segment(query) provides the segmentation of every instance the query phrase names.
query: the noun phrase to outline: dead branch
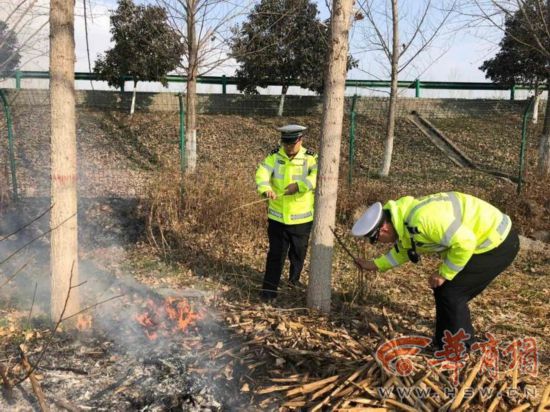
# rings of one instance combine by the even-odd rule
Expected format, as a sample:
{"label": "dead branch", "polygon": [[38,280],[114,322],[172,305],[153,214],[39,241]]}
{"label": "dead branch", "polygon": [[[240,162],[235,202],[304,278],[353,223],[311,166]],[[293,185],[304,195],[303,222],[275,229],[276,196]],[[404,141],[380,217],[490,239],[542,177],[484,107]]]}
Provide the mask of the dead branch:
{"label": "dead branch", "polygon": [[29,226],[33,223],[37,221],[52,209],[53,205],[52,203],[52,205],[38,216],[27,223],[21,227],[17,229],[11,233],[1,238],[0,237],[0,242],[1,242],[20,232]]}
{"label": "dead branch", "polygon": [[33,310],[36,297],[38,283],[36,281],[35,284],[31,306],[29,310],[29,314],[28,316],[27,323],[30,327],[30,325],[32,313]]}
{"label": "dead branch", "polygon": [[4,366],[0,362],[0,376],[2,379],[4,388],[9,391],[13,386],[10,381],[7,375],[7,372]]}
{"label": "dead branch", "polygon": [[483,358],[481,358],[471,371],[464,383],[457,394],[453,402],[450,407],[451,411],[458,409],[464,397],[466,391],[471,385],[481,368],[482,364]]}
{"label": "dead branch", "polygon": [[360,267],[358,259],[356,258],[343,242],[336,232],[331,226],[330,229],[332,232],[335,238],[340,245],[348,255],[354,262],[356,265]]}
{"label": "dead branch", "polygon": [[12,280],[29,264],[32,259],[32,258],[28,260],[27,261],[27,262],[22,265],[14,274],[9,277],[1,284],[0,285],[0,289],[6,285]]}
{"label": "dead branch", "polygon": [[[67,295],[60,316],[51,333],[44,347],[40,353],[36,362],[27,372],[24,377],[15,382],[13,386],[17,386],[31,376],[34,371],[38,366],[43,358],[47,350],[52,342],[55,335],[63,319],[64,314],[67,308],[71,292],[73,286],[70,286],[67,291]],[[72,285],[72,280],[74,272],[74,261],[70,272],[69,285]]]}
{"label": "dead branch", "polygon": [[49,412],[50,409],[45,399],[44,394],[38,381],[34,373],[35,367],[32,367],[21,345],[19,347],[22,365],[27,372],[29,379],[30,379],[32,388],[38,400],[41,411],[45,412]]}
{"label": "dead branch", "polygon": [[22,250],[39,239],[43,237],[51,232],[55,230],[74,217],[75,217],[76,213],[75,213],[63,221],[58,225],[53,228],[51,228],[37,236],[36,236],[13,252],[0,262],[0,266],[9,260],[14,256],[20,252]]}
{"label": "dead branch", "polygon": [[58,406],[70,412],[80,412],[83,410],[82,409],[72,404],[66,400],[59,398],[50,396],[49,399]]}

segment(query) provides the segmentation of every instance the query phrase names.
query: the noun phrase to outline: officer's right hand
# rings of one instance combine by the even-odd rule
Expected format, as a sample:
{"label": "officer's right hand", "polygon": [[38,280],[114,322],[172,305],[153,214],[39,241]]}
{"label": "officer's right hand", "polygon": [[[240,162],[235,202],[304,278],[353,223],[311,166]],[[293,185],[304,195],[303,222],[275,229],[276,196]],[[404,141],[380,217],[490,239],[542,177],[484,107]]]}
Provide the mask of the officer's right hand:
{"label": "officer's right hand", "polygon": [[376,265],[371,261],[367,261],[361,258],[356,258],[355,260],[355,264],[362,270],[373,271],[378,269]]}
{"label": "officer's right hand", "polygon": [[264,191],[264,196],[267,198],[274,200],[277,198],[277,194],[276,196],[275,192],[271,191],[266,191],[265,193]]}

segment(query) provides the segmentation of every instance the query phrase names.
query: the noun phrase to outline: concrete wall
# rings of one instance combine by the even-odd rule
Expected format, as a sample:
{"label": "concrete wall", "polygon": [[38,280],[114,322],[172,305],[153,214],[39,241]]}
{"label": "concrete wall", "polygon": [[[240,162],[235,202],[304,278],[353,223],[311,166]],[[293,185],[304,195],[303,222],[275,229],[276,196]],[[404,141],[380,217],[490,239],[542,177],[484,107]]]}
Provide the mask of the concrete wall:
{"label": "concrete wall", "polygon": [[[399,100],[398,115],[403,116],[414,110],[428,117],[459,117],[511,113],[522,114],[527,101],[492,100],[484,99],[447,99],[403,98]],[[278,96],[260,95],[247,96],[239,94],[211,94],[209,95],[199,95],[198,106],[199,113],[208,114],[228,114],[273,116],[277,113],[279,102]],[[76,91],[76,103],[78,108],[97,108],[129,111],[132,96],[131,92],[121,93],[109,91],[82,91]],[[170,93],[147,93],[141,92],[137,94],[136,111],[179,111],[178,95]],[[320,114],[322,109],[322,96],[287,96],[285,102],[285,115],[297,116],[302,115]],[[8,96],[12,106],[40,106],[49,105],[49,90],[25,89],[20,91],[8,90]],[[378,116],[386,113],[389,101],[387,98],[371,97],[358,97],[356,104],[356,112],[360,115]],[[352,98],[346,96],[346,112],[350,111]]]}

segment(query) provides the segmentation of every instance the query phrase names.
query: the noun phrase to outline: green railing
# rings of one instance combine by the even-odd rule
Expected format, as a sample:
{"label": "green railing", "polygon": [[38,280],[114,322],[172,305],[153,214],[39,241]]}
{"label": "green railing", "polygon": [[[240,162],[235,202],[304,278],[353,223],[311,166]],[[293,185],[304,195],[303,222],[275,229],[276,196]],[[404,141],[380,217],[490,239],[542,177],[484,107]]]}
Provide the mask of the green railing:
{"label": "green railing", "polygon": [[12,183],[13,198],[16,202],[18,199],[18,190],[16,174],[16,167],[14,146],[13,135],[13,123],[12,119],[8,100],[3,89],[0,89],[0,99],[2,102],[7,127],[8,137],[8,154],[10,166]]}
{"label": "green railing", "polygon": [[[488,82],[456,82],[422,81],[418,79],[412,81],[398,81],[398,88],[414,89],[416,97],[420,99],[422,90],[474,90],[497,91],[508,90],[510,93],[510,100],[515,100],[515,90],[530,90],[532,87],[528,85],[516,85],[512,87],[508,87]],[[214,84],[222,86],[222,94],[227,94],[227,85],[237,85],[236,78],[224,76],[202,76],[198,78],[198,83],[207,84]],[[390,88],[390,81],[380,80],[346,80],[346,87],[365,88]],[[49,72],[43,71],[15,71],[11,77],[15,78],[16,82],[16,89],[21,89],[21,79],[49,79]],[[75,80],[101,81],[97,74],[93,73],[79,72],[75,72]],[[176,75],[168,75],[166,80],[170,83],[185,83],[188,79],[184,76]],[[120,81],[130,81],[133,79],[129,76],[125,76]],[[298,83],[292,83],[291,86],[298,86]],[[270,85],[276,86],[279,85],[275,82]]]}

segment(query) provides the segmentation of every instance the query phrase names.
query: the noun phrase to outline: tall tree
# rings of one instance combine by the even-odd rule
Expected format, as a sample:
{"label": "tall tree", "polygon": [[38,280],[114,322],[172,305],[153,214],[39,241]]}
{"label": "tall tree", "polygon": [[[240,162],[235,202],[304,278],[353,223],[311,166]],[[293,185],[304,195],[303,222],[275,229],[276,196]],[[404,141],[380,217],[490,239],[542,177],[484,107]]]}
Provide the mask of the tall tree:
{"label": "tall tree", "polygon": [[65,316],[77,313],[80,308],[78,289],[70,289],[78,283],[77,191],[76,140],[74,73],[75,49],[74,44],[74,2],[62,0],[51,0],[50,5],[50,100],[51,122],[51,199],[52,203],[51,216],[51,318],[58,321],[64,312]]}
{"label": "tall tree", "polygon": [[[469,12],[503,31],[503,38],[500,44],[501,48],[495,59],[516,58],[521,57],[520,61],[515,60],[509,71],[505,69],[506,75],[503,74],[504,68],[497,67],[490,61],[485,62],[488,66],[482,66],[488,76],[496,81],[509,82],[519,79],[530,82],[543,80],[546,85],[550,84],[550,0],[492,0],[488,2],[482,2],[478,0],[472,0],[475,9]],[[543,129],[539,142],[539,155],[537,169],[540,175],[546,177],[550,176],[550,104],[546,104],[546,109]],[[503,19],[506,24],[501,24]]]}
{"label": "tall tree", "polygon": [[178,31],[184,40],[185,48],[183,63],[183,71],[187,78],[186,108],[185,117],[186,132],[185,163],[186,173],[194,173],[197,165],[197,82],[199,76],[205,75],[219,67],[230,58],[229,53],[230,26],[235,19],[247,10],[252,0],[243,0],[236,2],[229,0],[158,0],[168,11],[171,26]]}
{"label": "tall tree", "polygon": [[119,0],[118,7],[110,18],[112,39],[114,47],[106,52],[104,57],[100,56],[95,64],[94,71],[112,87],[122,87],[123,76],[127,75],[131,77],[133,82],[133,95],[130,113],[134,114],[137,82],[142,81],[158,81],[167,86],[166,75],[177,68],[180,64],[184,49],[181,37],[168,23],[166,10],[160,6],[142,5],[135,5],[132,0]]}
{"label": "tall tree", "polygon": [[351,25],[353,0],[333,0],[332,7],[328,64],[325,76],[325,92],[323,98],[323,111],[318,178],[316,190],[315,217],[313,228],[310,278],[307,293],[307,305],[311,308],[317,308],[324,312],[330,312],[331,300],[331,283],[332,261],[334,239],[330,228],[334,227],[336,212],[340,151],[342,132],[345,84],[349,43],[348,37]]}
{"label": "tall tree", "polygon": [[[425,53],[441,31],[456,7],[456,0],[440,1],[435,4],[430,0],[416,1],[402,4],[410,6],[400,19],[400,6],[398,0],[360,0],[359,5],[365,14],[368,35],[366,37],[367,49],[381,52],[384,57],[384,66],[390,68],[389,73],[391,81],[388,113],[386,123],[385,149],[379,175],[383,177],[388,176],[390,171],[393,152],[395,127],[398,103],[398,80],[399,74],[409,67],[419,56]],[[399,24],[406,26],[404,30]],[[400,32],[406,31],[408,36]]]}
{"label": "tall tree", "polygon": [[20,62],[21,57],[19,51],[16,34],[13,30],[8,27],[6,22],[0,20],[0,78],[7,76],[17,68]]}
{"label": "tall tree", "polygon": [[[538,101],[543,87],[547,86],[549,68],[547,59],[543,55],[532,48],[525,45],[525,42],[529,37],[527,26],[523,20],[523,14],[517,12],[512,16],[507,16],[505,20],[505,34],[499,44],[500,49],[494,57],[483,62],[479,69],[485,72],[487,78],[494,82],[509,87],[519,84],[528,85],[534,90],[535,100],[533,118],[535,123],[538,116]],[[522,38],[524,42],[518,42],[512,37]]]}
{"label": "tall tree", "polygon": [[[323,77],[329,41],[329,23],[320,21],[316,4],[308,0],[262,0],[249,15],[247,21],[234,29],[234,36],[232,40],[232,54],[239,65],[236,73],[238,89],[246,93],[257,94],[257,88],[277,84],[282,86],[278,115],[282,117],[285,97],[291,84],[295,84],[318,93],[323,92]],[[350,67],[357,63],[350,57],[349,63]]]}

